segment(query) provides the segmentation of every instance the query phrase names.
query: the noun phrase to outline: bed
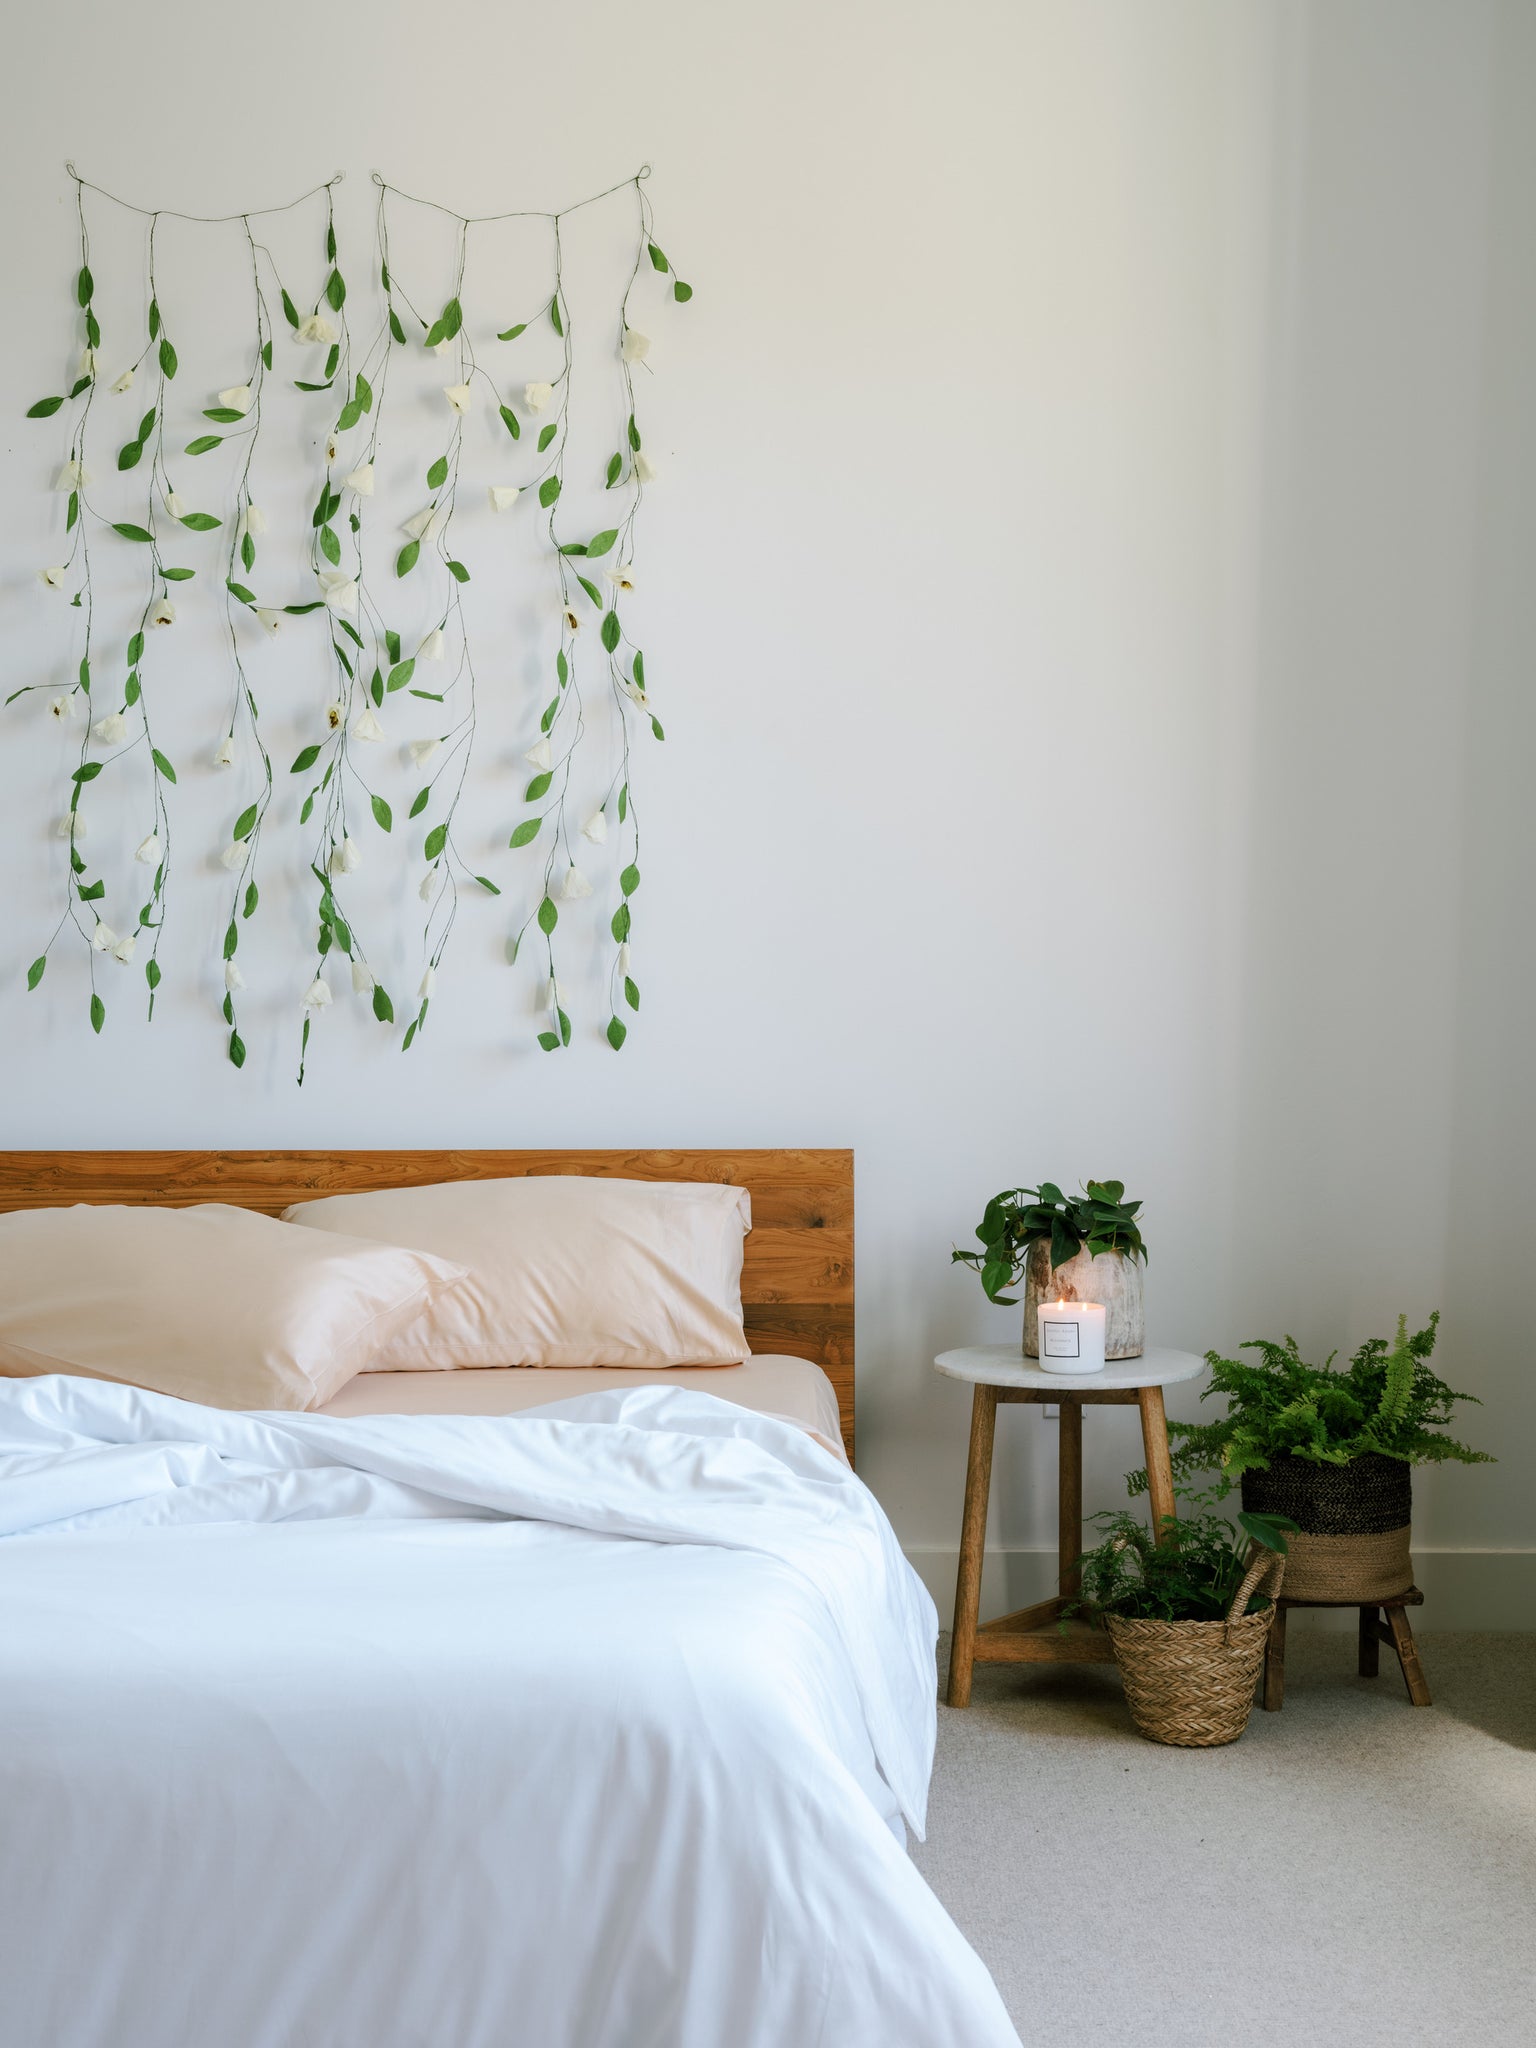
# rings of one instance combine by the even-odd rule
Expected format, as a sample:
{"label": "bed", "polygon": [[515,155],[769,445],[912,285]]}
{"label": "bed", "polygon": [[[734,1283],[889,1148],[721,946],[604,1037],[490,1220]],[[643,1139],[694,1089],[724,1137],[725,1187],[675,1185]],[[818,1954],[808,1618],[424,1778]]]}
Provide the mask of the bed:
{"label": "bed", "polygon": [[[846,1152],[55,1153],[0,1155],[0,1210],[84,1202],[233,1203],[275,1213],[315,1193],[547,1172],[735,1183],[753,1196],[741,1291],[754,1355],[747,1367],[650,1375],[519,1373],[361,1374],[318,1414],[231,1413],[63,1374],[0,1384],[0,2014],[24,2048],[597,2048],[1005,2048],[1017,2039],[986,1973],[917,1874],[904,1843],[923,1823],[934,1723],[933,1611],[877,1505],[853,1475],[852,1159]],[[492,1391],[505,1378],[551,1384],[532,1409]],[[809,1372],[823,1387],[819,1412],[795,1413]],[[365,1384],[439,1380],[439,1392]]]}

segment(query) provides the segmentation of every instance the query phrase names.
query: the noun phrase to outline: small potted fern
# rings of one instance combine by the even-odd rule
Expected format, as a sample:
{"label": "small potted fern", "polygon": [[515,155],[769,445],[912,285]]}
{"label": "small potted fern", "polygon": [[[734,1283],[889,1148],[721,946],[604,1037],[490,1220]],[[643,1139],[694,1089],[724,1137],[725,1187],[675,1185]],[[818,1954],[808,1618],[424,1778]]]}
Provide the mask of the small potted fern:
{"label": "small potted fern", "polygon": [[1123,1182],[1089,1180],[1080,1195],[1068,1196],[1054,1182],[1002,1191],[988,1202],[976,1233],[981,1251],[954,1249],[951,1260],[977,1269],[988,1299],[1000,1306],[1013,1306],[1017,1298],[1002,1291],[1025,1280],[1023,1350],[1026,1357],[1038,1358],[1037,1308],[1042,1301],[1064,1300],[1100,1304],[1106,1309],[1105,1356],[1108,1361],[1140,1357],[1144,1348],[1143,1272],[1146,1250],[1137,1220],[1141,1201],[1125,1202]]}
{"label": "small potted fern", "polygon": [[[1377,1337],[1362,1345],[1344,1368],[1335,1368],[1336,1352],[1320,1367],[1305,1362],[1294,1339],[1250,1342],[1239,1348],[1259,1354],[1255,1362],[1207,1354],[1212,1380],[1202,1399],[1225,1395],[1227,1415],[1207,1424],[1169,1423],[1175,1473],[1218,1472],[1218,1495],[1239,1486],[1245,1511],[1293,1518],[1299,1529],[1289,1544],[1285,1591],[1294,1600],[1365,1605],[1395,1598],[1411,1589],[1412,1465],[1429,1462],[1490,1462],[1489,1456],[1445,1434],[1454,1403],[1476,1397],[1455,1392],[1434,1374],[1427,1363],[1437,1336],[1438,1312],[1413,1336],[1400,1316],[1395,1344]],[[1133,1493],[1145,1487],[1144,1472],[1132,1478]]]}

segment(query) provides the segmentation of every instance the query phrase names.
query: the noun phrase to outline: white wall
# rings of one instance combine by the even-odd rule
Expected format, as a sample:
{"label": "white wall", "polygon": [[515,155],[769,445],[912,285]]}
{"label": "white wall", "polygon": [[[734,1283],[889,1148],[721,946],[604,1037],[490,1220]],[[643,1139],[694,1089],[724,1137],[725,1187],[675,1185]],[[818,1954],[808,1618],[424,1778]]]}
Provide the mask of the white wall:
{"label": "white wall", "polygon": [[[594,982],[574,1058],[529,1052],[533,982],[500,962],[506,906],[468,905],[428,1039],[406,1059],[348,1007],[329,1018],[302,1095],[292,1088],[292,1001],[309,910],[266,866],[271,925],[247,1012],[250,1064],[230,1070],[214,1014],[223,875],[185,863],[161,1018],[147,1031],[115,991],[108,1033],[89,1035],[81,963],[65,953],[30,999],[19,979],[48,923],[63,743],[32,709],[8,712],[0,771],[8,875],[0,1014],[9,1144],[852,1143],[859,1157],[860,1463],[937,1587],[951,1568],[966,1404],[927,1364],[941,1344],[1013,1333],[947,1259],[998,1185],[1115,1172],[1147,1199],[1153,1335],[1198,1349],[1286,1328],[1320,1351],[1443,1305],[1445,1370],[1488,1402],[1466,1427],[1504,1462],[1421,1483],[1423,1571],[1441,1625],[1536,1622],[1523,1200],[1531,1193],[1531,647],[1536,23],[1528,8],[1455,0],[884,5],[469,7],[440,30],[422,8],[160,3],[153,34],[98,1],[13,24],[3,163],[3,600],[9,688],[64,668],[59,615],[34,584],[59,437],[19,413],[57,380],[74,248],[65,158],[127,197],[207,213],[282,200],[343,165],[342,230],[362,285],[372,168],[471,211],[563,204],[652,160],[659,237],[698,290],[688,311],[657,315],[649,442],[667,470],[642,522],[640,618],[669,740],[645,757],[644,1016],[620,1059],[601,1045]],[[224,680],[190,630],[167,660],[163,723],[183,760],[183,846],[217,842],[228,790],[196,766]],[[485,840],[517,812],[513,745],[540,699],[488,565],[472,592],[493,645]],[[993,1537],[1025,1587],[1054,1528],[1051,1425],[1017,1415],[1003,1429]],[[326,686],[320,647],[293,636],[258,658],[281,755]],[[220,311],[182,313],[183,399],[227,380]],[[1092,1492],[1108,1501],[1136,1454],[1125,1416],[1092,1418]],[[92,261],[129,300],[133,234],[102,212]],[[479,567],[499,543],[477,518],[461,549]],[[294,505],[313,450],[289,427]]]}

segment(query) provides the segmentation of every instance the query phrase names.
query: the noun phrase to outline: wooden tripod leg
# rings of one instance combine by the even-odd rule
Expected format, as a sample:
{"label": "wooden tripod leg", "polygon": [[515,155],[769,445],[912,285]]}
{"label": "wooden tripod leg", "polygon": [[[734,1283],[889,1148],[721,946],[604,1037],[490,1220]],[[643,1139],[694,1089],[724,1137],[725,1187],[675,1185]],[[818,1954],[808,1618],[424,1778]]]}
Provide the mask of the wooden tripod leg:
{"label": "wooden tripod leg", "polygon": [[1399,1606],[1386,1609],[1387,1621],[1411,1704],[1426,1707],[1433,1703],[1419,1658],[1418,1651],[1405,1610]]}
{"label": "wooden tripod leg", "polygon": [[1287,1610],[1283,1607],[1277,1607],[1266,1644],[1263,1671],[1262,1707],[1267,1711],[1278,1711],[1283,1707],[1285,1682],[1285,1657]]}
{"label": "wooden tripod leg", "polygon": [[1082,1551],[1082,1443],[1083,1411],[1081,1402],[1063,1396],[1059,1408],[1058,1592],[1064,1598],[1074,1597],[1080,1590],[1081,1577],[1077,1561]]}
{"label": "wooden tripod leg", "polygon": [[977,1627],[997,1401],[997,1389],[978,1383],[974,1391],[963,1520],[958,1569],[947,1701],[951,1707],[966,1708],[970,1699]]}
{"label": "wooden tripod leg", "polygon": [[1175,1515],[1175,1501],[1163,1395],[1160,1385],[1137,1389],[1148,1476],[1149,1501],[1154,1540],[1163,1540],[1165,1519]]}
{"label": "wooden tripod leg", "polygon": [[1373,1605],[1362,1605],[1359,1609],[1359,1647],[1358,1670],[1360,1676],[1375,1678],[1379,1672],[1379,1609]]}

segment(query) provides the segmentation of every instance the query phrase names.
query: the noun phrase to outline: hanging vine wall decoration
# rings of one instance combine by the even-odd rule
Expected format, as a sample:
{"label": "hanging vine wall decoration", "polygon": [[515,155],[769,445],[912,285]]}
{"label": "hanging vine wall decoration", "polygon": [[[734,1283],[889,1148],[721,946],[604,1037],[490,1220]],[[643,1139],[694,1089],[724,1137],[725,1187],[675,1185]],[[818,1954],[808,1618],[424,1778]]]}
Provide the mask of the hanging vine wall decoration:
{"label": "hanging vine wall decoration", "polygon": [[[506,952],[514,965],[535,930],[549,1016],[536,1041],[549,1052],[573,1042],[555,949],[562,918],[595,892],[573,841],[572,770],[588,728],[583,688],[600,687],[616,718],[618,764],[599,803],[574,829],[594,849],[615,835],[620,866],[609,905],[608,1043],[619,1050],[641,998],[631,967],[633,901],[640,886],[640,820],[631,785],[632,725],[665,738],[647,690],[644,656],[623,625],[622,602],[634,588],[634,525],[654,470],[643,448],[633,379],[651,344],[629,317],[642,277],[658,274],[678,304],[693,296],[657,243],[644,183],[650,168],[561,212],[466,216],[374,179],[377,276],[383,305],[376,332],[354,368],[346,278],[338,249],[333,178],[287,206],[214,218],[129,207],[70,169],[81,243],[74,293],[84,346],[66,393],[37,400],[27,417],[44,420],[75,406],[56,490],[66,494],[67,560],[38,573],[84,615],[76,679],[47,706],[56,721],[86,717],[58,833],[68,853],[65,910],[26,978],[37,989],[67,925],[85,942],[93,1030],[107,1017],[96,974],[105,954],[127,966],[142,946],[150,1018],[162,977],[158,954],[168,906],[176,767],[150,723],[153,637],[174,624],[196,570],[167,558],[167,534],[223,532],[222,622],[231,671],[209,759],[220,770],[246,774],[219,858],[233,879],[220,963],[228,1057],[239,1068],[247,1055],[237,1016],[241,937],[261,902],[256,872],[263,839],[287,808],[242,655],[243,635],[279,633],[316,614],[328,641],[328,678],[292,767],[297,828],[316,902],[316,958],[294,993],[300,1009],[300,1082],[316,1018],[332,1004],[336,963],[386,1027],[397,1017],[344,897],[371,831],[412,842],[418,818],[422,974],[400,1044],[407,1051],[423,1033],[464,887],[524,900]],[[523,755],[529,770],[506,844],[538,851],[532,880],[496,882],[465,857],[454,831],[474,756],[479,688],[462,595],[472,570],[455,552],[453,533],[469,429],[482,411],[501,451],[487,497],[497,515],[536,499],[547,556],[552,681]],[[621,193],[633,194],[635,248],[612,331],[614,450],[592,488],[617,495],[610,520],[591,533],[562,524],[575,360],[562,224],[571,214]],[[175,324],[191,309],[157,271],[157,231],[166,218],[236,228],[249,266],[252,317],[249,355],[224,387],[177,453]],[[285,380],[333,408],[307,541],[312,592],[259,593],[266,517],[253,493],[253,466],[276,379],[274,297],[293,344],[322,355],[318,373]],[[87,191],[145,220],[145,340],[107,388],[118,398],[143,385],[149,403],[113,456],[118,476],[143,478],[128,518],[99,507],[86,457],[103,358],[87,221]],[[444,375],[441,442],[423,467],[427,499],[396,541],[366,547],[391,364],[414,343]],[[480,360],[464,305],[473,230],[522,219],[548,224],[546,264]],[[129,774],[140,761],[147,830],[133,858],[151,872],[147,898],[134,916],[108,922],[105,875],[91,876],[85,808],[107,771]],[[146,552],[142,601],[122,641],[123,682],[107,690],[91,550],[108,533]],[[452,288],[439,312],[400,278],[390,257],[391,210],[423,208],[453,224]],[[291,294],[253,223],[313,203],[324,205],[323,257],[314,294]],[[402,820],[376,781],[388,705],[410,700],[427,708],[432,728],[407,744],[420,783]],[[241,443],[231,503],[205,510],[186,465],[233,441]],[[411,645],[390,616],[426,579],[430,624]],[[549,378],[521,377],[523,336],[554,342],[561,366]],[[8,704],[53,687],[36,681],[11,694]],[[601,654],[588,663],[579,651],[595,638]]]}

